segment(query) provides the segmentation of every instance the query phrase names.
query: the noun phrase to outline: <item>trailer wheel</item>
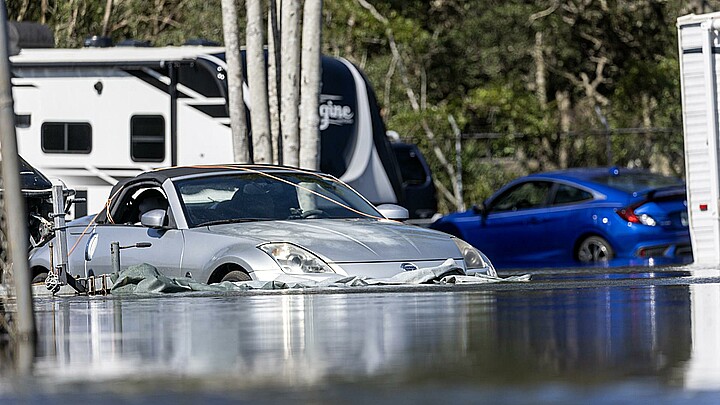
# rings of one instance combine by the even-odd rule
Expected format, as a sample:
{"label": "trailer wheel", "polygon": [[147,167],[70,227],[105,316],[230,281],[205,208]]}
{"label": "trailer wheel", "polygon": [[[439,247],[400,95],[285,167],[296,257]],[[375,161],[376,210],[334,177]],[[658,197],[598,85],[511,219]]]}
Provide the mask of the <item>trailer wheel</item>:
{"label": "trailer wheel", "polygon": [[576,253],[576,258],[582,263],[606,263],[614,257],[614,251],[608,242],[604,238],[597,236],[590,236],[583,240],[578,246]]}
{"label": "trailer wheel", "polygon": [[233,270],[235,271],[231,271],[224,276],[221,280],[221,282],[228,281],[232,282],[236,282],[251,281],[251,279],[249,275],[243,271],[239,270]]}

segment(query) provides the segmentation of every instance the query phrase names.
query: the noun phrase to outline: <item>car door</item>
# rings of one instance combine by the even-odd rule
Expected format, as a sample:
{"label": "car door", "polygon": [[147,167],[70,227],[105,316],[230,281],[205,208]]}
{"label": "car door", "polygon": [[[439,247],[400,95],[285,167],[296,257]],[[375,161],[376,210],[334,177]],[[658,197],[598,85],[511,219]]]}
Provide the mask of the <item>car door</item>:
{"label": "car door", "polygon": [[[175,229],[161,230],[145,227],[141,225],[98,225],[94,231],[97,235],[97,246],[91,260],[87,264],[88,270],[92,269],[95,274],[112,273],[112,266],[110,246],[112,242],[117,241],[121,247],[120,256],[121,269],[138,264],[147,263],[157,268],[161,273],[170,277],[184,276],[181,270],[181,262],[183,247],[183,238],[182,231]],[[129,247],[141,242],[149,242],[151,247]]]}
{"label": "car door", "polygon": [[521,266],[531,265],[535,267],[544,255],[548,245],[544,212],[552,183],[545,181],[527,181],[515,185],[502,193],[492,200],[480,219],[480,225],[470,238],[470,242],[481,249],[496,263],[502,267]]}
{"label": "car door", "polygon": [[[91,270],[95,275],[113,272],[110,247],[112,242],[118,242],[121,247],[120,254],[121,269],[138,264],[147,263],[155,267],[162,273],[171,277],[184,276],[181,267],[184,248],[184,239],[182,231],[176,228],[173,221],[169,221],[166,227],[159,229],[147,227],[139,223],[142,212],[138,210],[144,205],[142,198],[147,195],[147,190],[159,191],[164,198],[165,194],[159,185],[140,184],[129,188],[119,194],[118,200],[113,202],[115,220],[97,224],[87,231],[87,237],[82,238],[77,250],[88,251],[87,246],[94,237],[96,246],[92,252],[90,260],[86,260],[85,254],[72,254],[71,268],[84,268],[87,273]],[[175,216],[165,202],[164,206],[169,219]],[[150,247],[134,247],[139,243],[149,243]]]}
{"label": "car door", "polygon": [[594,195],[590,191],[574,185],[556,182],[551,193],[550,202],[543,215],[548,232],[547,245],[548,258],[564,264],[574,263],[574,245],[581,233],[587,230],[583,227],[587,222],[587,203],[593,201]]}

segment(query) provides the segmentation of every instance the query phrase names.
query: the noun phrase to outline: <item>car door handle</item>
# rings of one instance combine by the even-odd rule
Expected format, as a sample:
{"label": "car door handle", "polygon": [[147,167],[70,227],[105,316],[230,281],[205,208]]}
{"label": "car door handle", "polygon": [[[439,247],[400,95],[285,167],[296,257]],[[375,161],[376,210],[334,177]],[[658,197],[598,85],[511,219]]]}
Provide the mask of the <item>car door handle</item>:
{"label": "car door handle", "polygon": [[532,224],[539,224],[545,222],[545,220],[536,217],[532,217],[529,219],[529,223]]}

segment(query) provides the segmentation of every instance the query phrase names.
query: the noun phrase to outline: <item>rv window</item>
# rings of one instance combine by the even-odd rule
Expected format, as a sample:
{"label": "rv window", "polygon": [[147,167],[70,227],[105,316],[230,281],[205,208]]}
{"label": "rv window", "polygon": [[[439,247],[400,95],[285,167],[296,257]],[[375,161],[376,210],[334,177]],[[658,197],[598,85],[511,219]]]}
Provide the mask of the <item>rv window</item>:
{"label": "rv window", "polygon": [[156,115],[151,116],[136,115],[131,117],[131,156],[133,161],[138,161],[159,162],[165,160],[165,124],[164,117]]}
{"label": "rv window", "polygon": [[[189,65],[181,65],[178,69],[178,73],[179,83],[187,87],[205,97],[217,98],[224,97],[221,87],[222,82],[216,77],[223,73],[219,70],[217,65],[211,66],[208,62],[199,60],[197,63]],[[212,70],[214,66],[215,71]]]}
{"label": "rv window", "polygon": [[44,153],[90,153],[92,148],[92,129],[89,123],[62,123],[44,122],[41,128],[41,147]]}

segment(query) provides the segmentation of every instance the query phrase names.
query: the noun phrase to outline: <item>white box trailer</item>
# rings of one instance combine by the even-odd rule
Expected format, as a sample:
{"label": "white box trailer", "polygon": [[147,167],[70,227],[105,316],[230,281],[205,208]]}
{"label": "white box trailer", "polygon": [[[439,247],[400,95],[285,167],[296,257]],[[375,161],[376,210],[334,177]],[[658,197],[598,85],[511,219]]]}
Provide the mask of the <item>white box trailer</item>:
{"label": "white box trailer", "polygon": [[718,105],[720,74],[720,42],[718,29],[720,28],[720,13],[699,15],[689,15],[678,18],[677,23],[679,43],[679,58],[680,66],[686,178],[689,221],[694,260],[695,264],[716,266],[720,264],[720,170]]}
{"label": "white box trailer", "polygon": [[[718,108],[720,73],[720,41],[718,28],[720,28],[720,13],[689,15],[677,19],[681,84],[687,196],[690,231],[695,267],[703,268],[715,268],[720,265],[720,165]],[[716,287],[692,289],[692,336],[693,344],[691,357],[687,363],[684,383],[687,388],[717,388],[717,381],[708,377],[708,370],[720,363],[720,353],[717,349],[717,343],[720,338],[720,301]]]}
{"label": "white box trailer", "polygon": [[[224,47],[178,46],[174,47],[123,47],[64,49],[23,49],[18,55],[11,57],[19,153],[48,176],[62,179],[82,197],[86,192],[87,207],[76,207],[75,217],[99,210],[104,204],[111,187],[119,181],[150,169],[175,165],[219,164],[233,162],[225,74]],[[321,131],[321,171],[334,175],[349,184],[375,204],[388,203],[405,204],[403,184],[399,167],[386,134],[373,91],[363,74],[347,60],[323,56],[321,97],[319,110]],[[246,88],[246,108],[253,108]]]}

